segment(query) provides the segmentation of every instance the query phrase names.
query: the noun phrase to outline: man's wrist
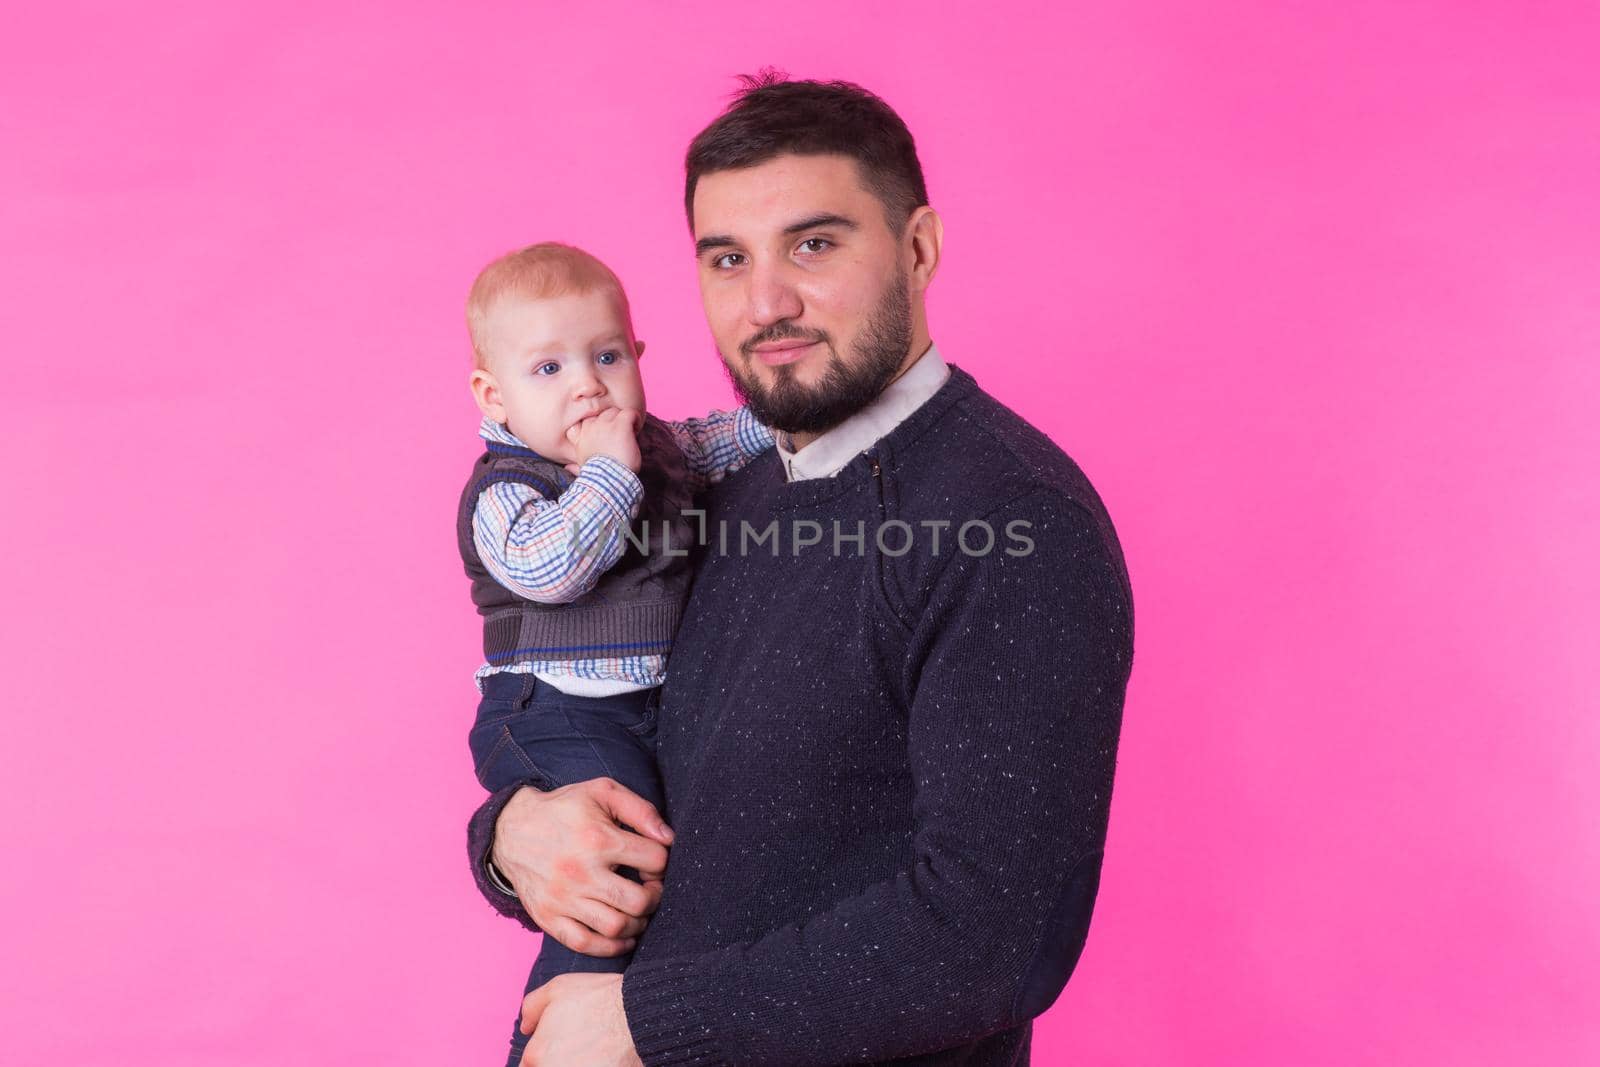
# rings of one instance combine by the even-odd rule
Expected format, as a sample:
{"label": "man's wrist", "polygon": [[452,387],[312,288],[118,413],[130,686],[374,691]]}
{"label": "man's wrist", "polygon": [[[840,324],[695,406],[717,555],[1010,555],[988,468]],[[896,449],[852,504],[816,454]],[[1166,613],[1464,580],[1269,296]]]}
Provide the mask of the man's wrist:
{"label": "man's wrist", "polygon": [[480,893],[496,912],[515,920],[528,929],[537,932],[540,928],[525,909],[519,897],[512,891],[505,890],[500,886],[511,883],[503,868],[495,867],[500,880],[498,884],[491,876],[491,863],[494,859],[496,832],[499,818],[514,795],[531,787],[535,793],[545,788],[554,788],[553,784],[539,776],[528,781],[512,784],[491,794],[473,814],[468,824],[467,847],[471,876]]}
{"label": "man's wrist", "polygon": [[518,898],[518,894],[505,873],[495,862],[495,851],[498,846],[499,824],[508,809],[515,804],[526,807],[544,799],[546,784],[530,781],[512,793],[495,818],[494,835],[483,861],[485,874],[488,881],[496,890],[512,898]]}

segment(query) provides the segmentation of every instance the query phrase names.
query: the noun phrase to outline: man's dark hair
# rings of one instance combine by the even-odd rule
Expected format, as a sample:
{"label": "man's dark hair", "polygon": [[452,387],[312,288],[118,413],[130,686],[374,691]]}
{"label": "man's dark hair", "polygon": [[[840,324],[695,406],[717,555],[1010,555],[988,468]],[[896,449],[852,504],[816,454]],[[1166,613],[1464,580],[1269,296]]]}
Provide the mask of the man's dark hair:
{"label": "man's dark hair", "polygon": [[755,76],[740,76],[745,86],[728,108],[693,140],[686,157],[685,210],[692,230],[694,194],[700,177],[709,173],[757,166],[783,154],[845,156],[856,161],[865,184],[883,203],[888,224],[896,235],[901,234],[912,211],[929,202],[912,135],[898,115],[879,97],[850,82],[787,81],[784,74],[767,69]]}

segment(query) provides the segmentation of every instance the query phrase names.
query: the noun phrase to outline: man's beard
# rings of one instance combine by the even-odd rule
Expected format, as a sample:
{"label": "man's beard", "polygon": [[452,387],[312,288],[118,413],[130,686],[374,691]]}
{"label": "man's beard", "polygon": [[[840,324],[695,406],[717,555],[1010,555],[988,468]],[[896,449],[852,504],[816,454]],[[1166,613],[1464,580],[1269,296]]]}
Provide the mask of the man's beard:
{"label": "man's beard", "polygon": [[[907,274],[901,270],[867,318],[860,337],[853,346],[853,361],[842,361],[828,333],[804,330],[783,319],[740,344],[741,363],[737,369],[728,360],[723,361],[735,390],[760,422],[788,433],[820,434],[838,425],[873,402],[895,376],[910,349],[912,328]],[[827,365],[820,380],[810,386],[799,384],[792,364],[773,367],[777,380],[770,388],[757,379],[750,366],[753,346],[788,339],[819,341],[828,347]]]}

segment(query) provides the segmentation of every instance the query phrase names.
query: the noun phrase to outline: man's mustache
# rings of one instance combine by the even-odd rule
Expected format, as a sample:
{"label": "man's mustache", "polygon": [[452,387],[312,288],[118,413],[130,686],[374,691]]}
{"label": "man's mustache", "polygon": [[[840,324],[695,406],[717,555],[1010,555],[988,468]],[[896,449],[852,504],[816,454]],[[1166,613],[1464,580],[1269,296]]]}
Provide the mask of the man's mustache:
{"label": "man's mustache", "polygon": [[788,340],[801,340],[813,343],[821,342],[830,343],[830,336],[824,331],[802,329],[788,320],[780,320],[740,343],[740,352],[747,359],[751,358],[755,346]]}

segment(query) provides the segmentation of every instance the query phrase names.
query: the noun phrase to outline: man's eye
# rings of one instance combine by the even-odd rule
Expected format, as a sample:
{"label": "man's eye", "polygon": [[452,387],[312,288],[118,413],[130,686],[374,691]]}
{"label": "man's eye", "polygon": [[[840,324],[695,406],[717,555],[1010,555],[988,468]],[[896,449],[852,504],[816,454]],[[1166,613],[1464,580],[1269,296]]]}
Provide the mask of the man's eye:
{"label": "man's eye", "polygon": [[729,269],[740,264],[732,261],[737,261],[742,262],[744,257],[739,253],[725,253],[715,258],[712,262],[712,266],[717,269]]}
{"label": "man's eye", "polygon": [[538,365],[534,369],[534,373],[541,375],[551,375],[557,373],[560,368],[559,364],[553,361],[548,361]]}
{"label": "man's eye", "polygon": [[826,239],[813,237],[801,242],[799,247],[803,250],[815,254],[821,252],[832,245],[832,242]]}
{"label": "man's eye", "polygon": [[620,355],[616,352],[611,350],[607,350],[600,353],[596,356],[597,361],[603,365],[611,365],[617,363],[620,359]]}

